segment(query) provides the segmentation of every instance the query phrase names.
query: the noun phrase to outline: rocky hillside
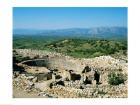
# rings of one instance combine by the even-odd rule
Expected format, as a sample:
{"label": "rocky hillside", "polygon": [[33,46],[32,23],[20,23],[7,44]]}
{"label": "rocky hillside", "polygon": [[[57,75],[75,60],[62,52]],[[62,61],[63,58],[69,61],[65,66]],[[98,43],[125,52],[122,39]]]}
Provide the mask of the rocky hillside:
{"label": "rocky hillside", "polygon": [[75,58],[58,53],[39,50],[21,49],[15,49],[16,54],[21,56],[24,57],[28,57],[29,59],[24,60],[20,62],[16,62],[15,65],[16,65],[23,68],[24,72],[20,72],[15,70],[13,70],[13,79],[14,93],[14,97],[23,97],[16,94],[16,91],[23,90],[24,90],[23,94],[29,95],[32,93],[34,93],[33,97],[52,97],[73,98],[77,98],[81,97],[90,98],[120,98],[127,97],[127,76],[128,66],[126,61],[121,59],[116,59],[110,56],[103,56],[92,58]]}

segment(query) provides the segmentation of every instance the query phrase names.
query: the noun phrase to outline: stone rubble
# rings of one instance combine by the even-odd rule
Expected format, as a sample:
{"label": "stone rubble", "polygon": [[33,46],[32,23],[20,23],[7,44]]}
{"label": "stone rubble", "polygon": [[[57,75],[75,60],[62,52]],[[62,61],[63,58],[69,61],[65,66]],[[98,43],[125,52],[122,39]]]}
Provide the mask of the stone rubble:
{"label": "stone rubble", "polygon": [[[27,76],[27,75],[23,73],[19,74],[17,73],[13,73],[13,86],[14,88],[26,91],[32,91],[34,90],[38,92],[38,96],[60,98],[127,98],[128,93],[127,92],[127,82],[126,80],[124,84],[116,85],[118,86],[113,86],[108,84],[108,74],[113,71],[118,72],[120,72],[126,75],[127,77],[128,67],[127,62],[117,59],[114,58],[110,56],[102,56],[94,58],[88,59],[83,58],[79,59],[77,59],[57,53],[53,52],[42,51],[25,49],[16,49],[17,53],[22,54],[24,57],[29,56],[32,58],[33,58],[38,55],[39,55],[40,58],[42,58],[47,55],[51,58],[60,57],[63,59],[65,59],[65,62],[70,62],[67,64],[75,64],[75,65],[70,67],[74,68],[75,72],[81,74],[81,73],[85,66],[87,66],[87,65],[93,68],[96,68],[101,75],[100,82],[102,84],[96,85],[96,83],[92,84],[94,85],[88,84],[84,84],[79,80],[74,81],[68,80],[68,81],[64,78],[53,81],[52,79],[50,80],[42,81],[38,81],[36,76],[35,75]],[[43,67],[29,67],[29,68],[34,70],[37,69],[39,70],[33,74],[35,74],[40,72],[45,73],[49,69],[45,70],[47,69]],[[62,69],[58,68],[60,73],[58,74],[62,75],[65,74],[62,72],[65,72],[63,67],[67,67],[70,71],[69,67],[66,65],[61,68]],[[64,81],[65,86],[64,86],[60,84],[54,84],[57,82],[54,81],[61,81],[60,80]],[[26,72],[31,73],[34,73],[27,69]],[[50,88],[50,84],[53,83],[52,88]],[[54,72],[57,74],[59,73],[58,72]],[[27,68],[28,69],[28,66],[26,66]],[[57,60],[60,61],[62,60]]]}

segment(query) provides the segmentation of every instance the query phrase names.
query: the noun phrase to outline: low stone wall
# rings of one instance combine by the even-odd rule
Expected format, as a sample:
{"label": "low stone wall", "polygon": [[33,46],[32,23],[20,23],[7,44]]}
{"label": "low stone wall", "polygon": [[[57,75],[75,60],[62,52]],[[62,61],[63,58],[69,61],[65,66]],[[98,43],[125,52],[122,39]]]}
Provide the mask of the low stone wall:
{"label": "low stone wall", "polygon": [[49,69],[57,69],[62,72],[64,72],[66,70],[74,70],[75,73],[81,74],[81,73],[86,65],[90,65],[88,66],[95,68],[100,72],[101,76],[101,82],[106,84],[107,82],[107,77],[108,73],[113,71],[115,70],[127,75],[127,71],[128,67],[127,66],[127,62],[117,59],[114,58],[110,56],[102,56],[94,58],[87,59],[83,58],[82,59],[78,59],[68,56],[63,55],[58,53],[36,50],[20,49],[15,50],[20,54],[24,56],[29,56],[33,57],[38,55],[41,58],[48,55],[48,58],[45,58],[47,59],[43,61],[46,62],[46,67]]}
{"label": "low stone wall", "polygon": [[[45,67],[46,66],[48,68],[52,69],[67,70],[65,69],[70,70],[74,70],[76,72],[82,73],[80,72],[84,69],[85,65],[83,65],[79,59],[77,59],[67,56],[65,56],[61,54],[57,53],[53,53],[45,51],[29,50],[31,49],[27,50],[29,49],[18,49],[16,50],[17,52],[18,53],[25,57],[30,56],[32,58],[33,58],[38,55],[39,55],[40,61],[39,59],[35,60],[24,61],[23,63],[31,66],[36,66],[41,67],[41,66]],[[43,56],[47,56],[47,55],[50,57],[43,59]]]}

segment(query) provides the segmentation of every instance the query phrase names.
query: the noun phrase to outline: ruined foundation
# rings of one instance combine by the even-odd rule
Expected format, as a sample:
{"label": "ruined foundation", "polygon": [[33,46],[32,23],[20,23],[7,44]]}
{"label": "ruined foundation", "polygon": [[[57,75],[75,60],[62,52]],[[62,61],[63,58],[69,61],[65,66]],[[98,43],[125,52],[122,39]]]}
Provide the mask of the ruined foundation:
{"label": "ruined foundation", "polygon": [[[108,73],[112,71],[113,70],[117,70],[121,69],[123,71],[118,71],[124,73],[122,74],[127,74],[127,63],[125,62],[121,63],[121,61],[117,59],[115,59],[109,56],[98,57],[93,59],[78,59],[63,55],[56,53],[44,52],[33,50],[23,50],[17,49],[19,50],[16,50],[18,54],[20,54],[25,57],[30,55],[31,59],[18,63],[17,65],[23,68],[25,72],[17,74],[14,76],[13,80],[13,84],[14,88],[18,87],[19,89],[24,90],[26,91],[24,92],[30,92],[36,94],[33,96],[40,97],[52,97],[56,98],[60,97],[65,98],[83,98],[81,97],[89,98],[103,98],[103,97],[107,98],[112,97],[112,98],[123,97],[127,97],[127,81],[125,81],[125,84],[121,84],[117,86],[110,86],[108,83],[107,77]],[[83,70],[88,66],[88,67],[92,69],[88,71]],[[98,70],[97,74],[94,72]],[[14,97],[19,97],[15,95],[14,93]],[[34,57],[38,56],[38,58]]]}

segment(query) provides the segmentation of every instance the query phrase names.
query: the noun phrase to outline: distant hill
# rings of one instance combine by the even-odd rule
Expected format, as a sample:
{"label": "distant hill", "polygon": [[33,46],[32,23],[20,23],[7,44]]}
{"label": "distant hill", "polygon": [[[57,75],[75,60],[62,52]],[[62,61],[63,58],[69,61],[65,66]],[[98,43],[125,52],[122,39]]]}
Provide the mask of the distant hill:
{"label": "distant hill", "polygon": [[89,37],[100,38],[127,38],[127,28],[125,27],[98,27],[94,28],[75,28],[63,29],[47,30],[36,30],[32,29],[34,30],[28,29],[14,29],[13,32],[14,35],[33,35],[37,36],[35,35],[48,36],[52,36],[67,37],[84,37],[91,38]]}

